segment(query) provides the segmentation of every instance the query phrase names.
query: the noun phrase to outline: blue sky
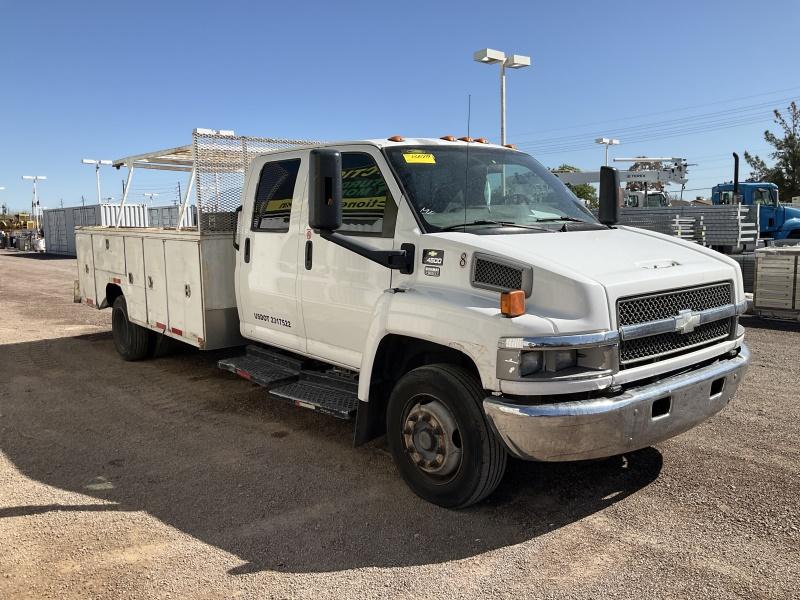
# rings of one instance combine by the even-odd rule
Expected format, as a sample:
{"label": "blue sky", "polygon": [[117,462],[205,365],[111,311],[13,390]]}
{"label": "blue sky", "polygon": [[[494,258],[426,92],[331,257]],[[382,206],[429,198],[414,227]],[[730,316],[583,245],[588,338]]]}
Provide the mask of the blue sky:
{"label": "blue sky", "polygon": [[[800,3],[795,1],[657,2],[355,2],[136,2],[29,2],[0,0],[0,187],[0,200],[20,210],[30,206],[31,188],[21,175],[47,175],[40,187],[41,204],[50,207],[95,201],[94,170],[79,163],[82,158],[112,158],[189,143],[192,128],[232,129],[241,134],[326,140],[368,137],[465,135],[468,94],[472,96],[471,132],[498,141],[498,69],[472,62],[472,51],[486,46],[532,56],[533,67],[508,73],[508,138],[551,167],[565,162],[595,170],[602,159],[602,148],[591,143],[598,133],[621,138],[623,144],[612,150],[614,155],[682,156],[700,164],[690,170],[689,191],[732,178],[731,151],[749,149],[764,153],[763,130],[770,125],[770,110],[800,96],[797,62],[797,26],[800,21]],[[158,191],[160,200],[172,201],[178,177],[169,173],[136,180],[134,201],[145,191]],[[119,196],[123,172],[103,169],[103,195]]]}

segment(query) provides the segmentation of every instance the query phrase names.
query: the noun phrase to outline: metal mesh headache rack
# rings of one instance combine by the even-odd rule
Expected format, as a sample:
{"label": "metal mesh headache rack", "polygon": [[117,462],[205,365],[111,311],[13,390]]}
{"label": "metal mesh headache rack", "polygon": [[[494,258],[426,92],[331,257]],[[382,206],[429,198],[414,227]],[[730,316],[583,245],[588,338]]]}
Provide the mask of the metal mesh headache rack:
{"label": "metal mesh headache rack", "polygon": [[196,218],[192,227],[202,232],[229,232],[236,228],[236,210],[240,205],[247,170],[252,160],[259,155],[272,151],[323,143],[318,141],[297,140],[233,135],[232,131],[201,129],[194,129],[192,144],[123,158],[113,161],[116,168],[128,167],[128,174],[125,189],[120,205],[125,205],[134,170],[141,169],[180,171],[189,173],[189,180],[183,191],[176,229],[186,228],[190,220],[183,217],[188,210],[193,193],[195,198]]}

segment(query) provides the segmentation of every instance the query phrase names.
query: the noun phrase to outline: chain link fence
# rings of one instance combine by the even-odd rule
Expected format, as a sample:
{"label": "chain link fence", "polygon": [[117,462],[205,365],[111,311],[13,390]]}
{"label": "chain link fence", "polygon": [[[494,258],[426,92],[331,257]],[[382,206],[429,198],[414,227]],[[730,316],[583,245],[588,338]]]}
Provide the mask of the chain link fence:
{"label": "chain link fence", "polygon": [[201,232],[216,232],[233,231],[236,227],[236,210],[241,204],[247,170],[252,160],[257,156],[272,151],[322,143],[314,141],[281,139],[228,135],[195,131],[193,135],[193,158],[196,171],[195,182],[197,217],[197,226]]}

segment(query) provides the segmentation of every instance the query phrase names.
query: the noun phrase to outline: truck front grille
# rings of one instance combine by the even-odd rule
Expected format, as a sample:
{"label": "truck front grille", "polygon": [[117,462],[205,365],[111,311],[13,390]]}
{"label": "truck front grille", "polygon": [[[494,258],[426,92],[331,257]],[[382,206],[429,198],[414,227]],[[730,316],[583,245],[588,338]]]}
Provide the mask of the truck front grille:
{"label": "truck front grille", "polygon": [[[714,284],[620,299],[617,304],[618,326],[633,325],[677,317],[682,310],[702,311],[727,305],[733,303],[733,289],[730,281]],[[628,367],[647,361],[654,361],[691,351],[729,338],[735,319],[727,318],[697,326],[693,331],[687,333],[671,332],[636,339],[622,340],[620,344],[620,368]]]}

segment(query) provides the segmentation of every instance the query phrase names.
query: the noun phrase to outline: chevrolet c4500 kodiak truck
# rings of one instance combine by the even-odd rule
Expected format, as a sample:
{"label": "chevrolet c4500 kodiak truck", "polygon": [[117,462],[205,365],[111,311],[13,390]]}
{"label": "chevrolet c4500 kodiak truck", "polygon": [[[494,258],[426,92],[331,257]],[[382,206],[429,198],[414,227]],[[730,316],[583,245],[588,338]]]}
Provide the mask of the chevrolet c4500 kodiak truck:
{"label": "chevrolet c4500 kodiak truck", "polygon": [[251,161],[234,230],[220,233],[176,229],[87,227],[76,230],[81,301],[97,308],[111,307],[114,343],[125,360],[145,359],[166,336],[206,349],[248,344],[245,354],[220,361],[220,366],[267,388],[274,397],[354,421],[356,445],[385,434],[396,465],[407,484],[422,498],[445,507],[466,507],[488,496],[502,479],[508,455],[535,461],[569,461],[612,456],[640,449],[688,430],[723,409],[735,393],[750,358],[738,320],[746,305],[739,266],[727,257],[697,245],[649,231],[614,226],[620,188],[615,170],[603,168],[600,221],[549,171],[524,152],[468,139],[409,139],[397,138],[317,145],[270,152]]}

